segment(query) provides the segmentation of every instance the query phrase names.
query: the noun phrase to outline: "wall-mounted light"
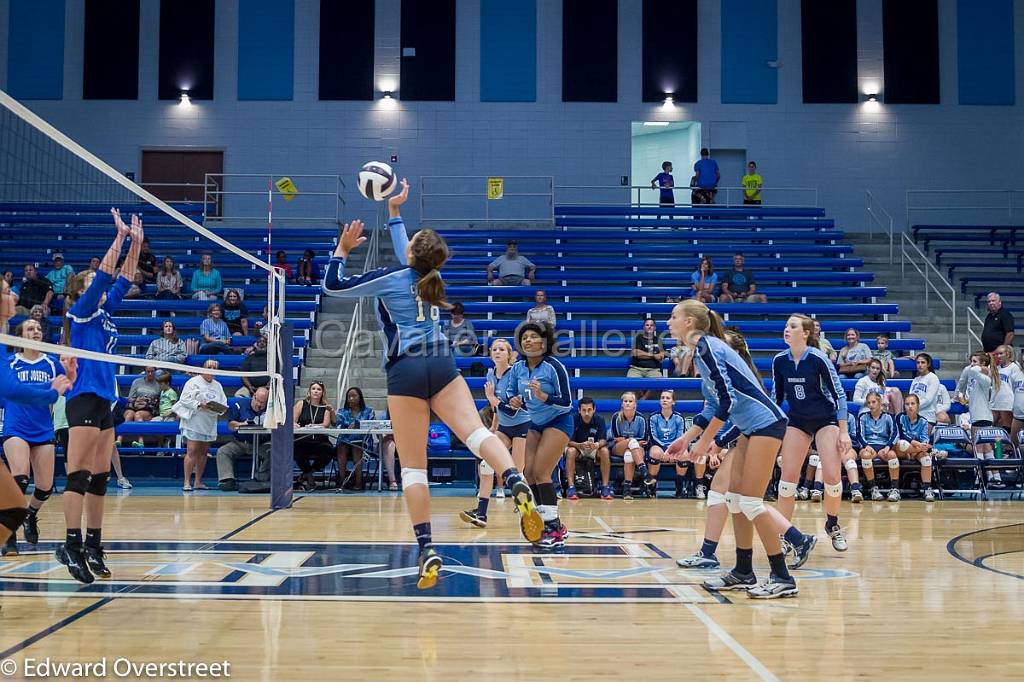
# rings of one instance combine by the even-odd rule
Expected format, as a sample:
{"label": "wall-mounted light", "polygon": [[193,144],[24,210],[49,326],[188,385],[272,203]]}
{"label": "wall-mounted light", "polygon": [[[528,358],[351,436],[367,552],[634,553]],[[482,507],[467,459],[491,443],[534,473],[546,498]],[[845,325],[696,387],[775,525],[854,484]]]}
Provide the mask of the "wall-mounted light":
{"label": "wall-mounted light", "polygon": [[383,99],[389,100],[392,99],[393,93],[391,90],[386,90],[384,91],[383,92]]}
{"label": "wall-mounted light", "polygon": [[875,103],[879,102],[877,93],[869,93],[866,100],[867,102],[871,102]]}
{"label": "wall-mounted light", "polygon": [[673,96],[671,93],[667,93],[664,98],[663,103],[664,106],[669,107],[673,106],[674,102]]}
{"label": "wall-mounted light", "polygon": [[191,100],[189,95],[188,90],[182,90],[179,101],[179,106],[191,106]]}

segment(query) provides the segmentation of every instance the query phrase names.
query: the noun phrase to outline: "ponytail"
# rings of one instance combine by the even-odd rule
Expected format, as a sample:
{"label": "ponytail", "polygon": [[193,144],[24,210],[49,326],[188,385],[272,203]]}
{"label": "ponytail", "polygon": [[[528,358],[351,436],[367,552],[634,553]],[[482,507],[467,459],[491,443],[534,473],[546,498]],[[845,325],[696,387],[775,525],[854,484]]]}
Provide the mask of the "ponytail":
{"label": "ponytail", "polygon": [[417,293],[420,299],[434,306],[445,308],[449,308],[450,304],[445,300],[445,284],[438,269],[432,269],[422,276],[417,283]]}
{"label": "ponytail", "polygon": [[724,326],[720,317],[719,317],[715,311],[708,309],[709,325],[708,333],[711,335],[724,340],[725,336]]}
{"label": "ponytail", "polygon": [[724,332],[724,339],[729,345],[744,361],[752,372],[754,376],[760,378],[760,374],[753,360],[747,343],[744,336],[740,332],[733,329],[729,329]]}
{"label": "ponytail", "polygon": [[435,306],[447,309],[451,307],[445,299],[445,285],[439,270],[447,260],[449,256],[449,251],[445,241],[435,230],[425,229],[417,233],[410,242],[411,257],[409,265],[421,276],[416,286],[417,294],[421,300]]}
{"label": "ponytail", "polygon": [[71,344],[71,330],[70,319],[67,314],[73,306],[84,292],[86,288],[86,274],[76,274],[68,277],[65,286],[65,296],[64,311],[60,344],[70,346]]}

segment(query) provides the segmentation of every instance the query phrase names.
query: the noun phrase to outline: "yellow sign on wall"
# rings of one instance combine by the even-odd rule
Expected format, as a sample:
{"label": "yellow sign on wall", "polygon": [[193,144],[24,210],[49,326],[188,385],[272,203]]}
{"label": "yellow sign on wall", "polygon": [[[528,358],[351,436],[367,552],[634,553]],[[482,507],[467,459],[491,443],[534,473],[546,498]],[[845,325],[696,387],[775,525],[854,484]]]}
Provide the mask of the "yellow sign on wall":
{"label": "yellow sign on wall", "polygon": [[275,186],[283,196],[286,201],[292,201],[298,194],[297,188],[293,181],[288,177],[283,177],[275,182]]}
{"label": "yellow sign on wall", "polygon": [[504,182],[504,177],[488,177],[487,184],[488,200],[499,200],[503,198]]}

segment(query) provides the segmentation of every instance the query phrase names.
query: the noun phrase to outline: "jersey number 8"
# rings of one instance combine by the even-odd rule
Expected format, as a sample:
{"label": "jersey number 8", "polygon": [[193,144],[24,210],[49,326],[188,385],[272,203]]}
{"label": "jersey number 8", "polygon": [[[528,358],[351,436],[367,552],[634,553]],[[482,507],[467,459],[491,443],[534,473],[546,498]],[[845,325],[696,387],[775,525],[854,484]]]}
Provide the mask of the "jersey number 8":
{"label": "jersey number 8", "polygon": [[[424,303],[421,297],[417,296],[416,299],[418,309],[418,313],[416,319],[417,322],[422,322],[426,320],[424,309]],[[429,309],[430,319],[433,321],[439,321],[440,312],[438,307],[430,304]]]}
{"label": "jersey number 8", "polygon": [[798,400],[803,400],[806,396],[804,387],[798,384],[794,386],[795,391],[795,395]]}

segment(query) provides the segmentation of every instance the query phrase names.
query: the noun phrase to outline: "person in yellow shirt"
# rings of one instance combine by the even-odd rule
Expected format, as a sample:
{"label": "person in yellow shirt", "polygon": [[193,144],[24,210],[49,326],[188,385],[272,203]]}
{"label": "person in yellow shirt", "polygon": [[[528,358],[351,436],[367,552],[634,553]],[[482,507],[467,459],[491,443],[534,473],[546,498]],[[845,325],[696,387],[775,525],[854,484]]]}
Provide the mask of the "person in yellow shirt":
{"label": "person in yellow shirt", "polygon": [[756,164],[753,160],[747,163],[747,174],[742,177],[742,184],[744,188],[744,199],[743,203],[746,205],[761,205],[761,190],[763,185],[762,176],[758,174]]}

